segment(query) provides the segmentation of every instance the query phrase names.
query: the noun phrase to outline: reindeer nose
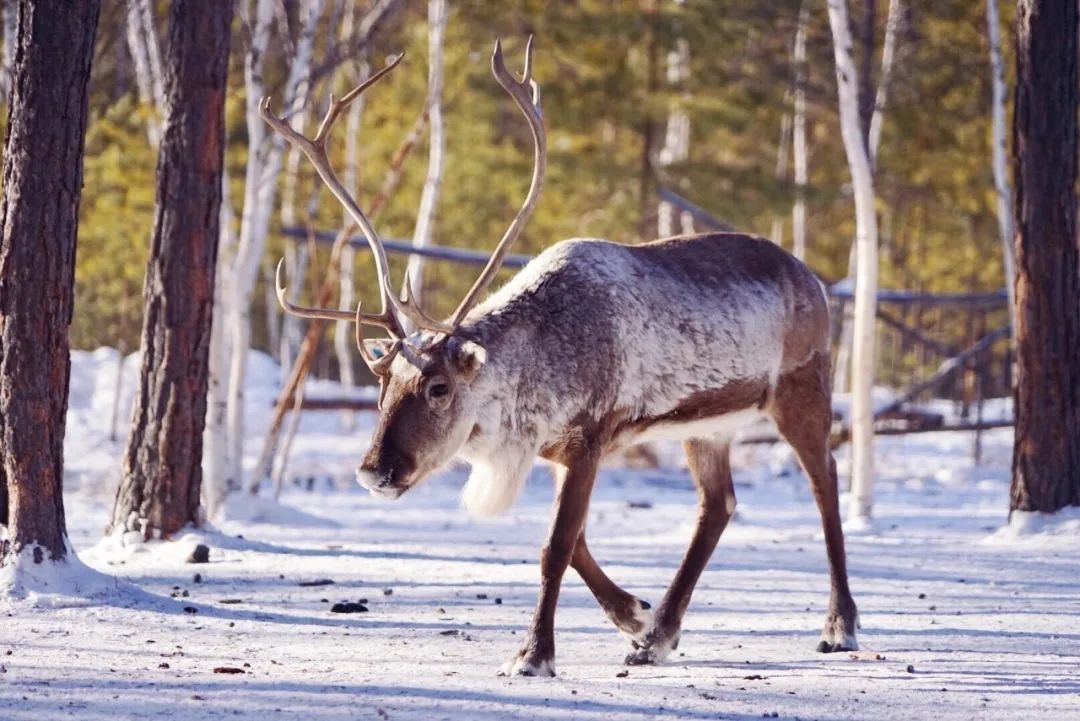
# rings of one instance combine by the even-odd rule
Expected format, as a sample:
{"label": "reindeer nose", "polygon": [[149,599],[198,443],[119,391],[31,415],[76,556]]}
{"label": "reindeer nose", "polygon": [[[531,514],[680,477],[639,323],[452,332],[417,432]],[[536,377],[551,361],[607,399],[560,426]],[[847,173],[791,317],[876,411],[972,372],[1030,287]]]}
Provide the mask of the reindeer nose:
{"label": "reindeer nose", "polygon": [[356,478],[359,485],[369,490],[376,490],[389,484],[390,480],[388,474],[380,473],[360,466],[356,471]]}
{"label": "reindeer nose", "polygon": [[388,473],[381,473],[360,467],[356,471],[357,482],[374,496],[389,499],[395,499],[399,497],[407,490],[409,486],[395,483],[395,475],[392,471]]}

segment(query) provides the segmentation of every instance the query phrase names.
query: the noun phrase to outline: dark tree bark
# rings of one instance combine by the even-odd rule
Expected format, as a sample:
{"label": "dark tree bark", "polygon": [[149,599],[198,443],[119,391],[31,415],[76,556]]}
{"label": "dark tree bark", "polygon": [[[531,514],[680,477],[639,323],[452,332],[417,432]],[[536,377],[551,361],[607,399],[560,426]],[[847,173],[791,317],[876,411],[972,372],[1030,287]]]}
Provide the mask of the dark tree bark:
{"label": "dark tree bark", "polygon": [[9,498],[9,547],[0,562],[33,546],[33,562],[65,559],[67,548],[62,492],[63,450],[70,366],[68,330],[71,322],[78,208],[81,194],[89,76],[99,9],[99,0],[19,0],[13,79],[3,169],[4,196],[0,208],[0,476],[6,481]]}
{"label": "dark tree bark", "polygon": [[142,530],[147,537],[167,537],[189,524],[198,524],[201,483],[202,437],[205,423],[214,280],[218,245],[224,141],[224,109],[233,0],[176,0],[171,5],[165,75],[166,91],[166,116],[157,169],[156,215],[145,281],[141,371],[134,416],[112,520],[112,529]]}
{"label": "dark tree bark", "polygon": [[1080,251],[1078,247],[1076,217],[1078,77],[1077,62],[1078,6],[1077,0],[1019,0],[1017,18],[1017,78],[1014,122],[1015,248],[1016,252],[1017,356],[1016,421],[1011,509],[1048,512],[1080,503]]}

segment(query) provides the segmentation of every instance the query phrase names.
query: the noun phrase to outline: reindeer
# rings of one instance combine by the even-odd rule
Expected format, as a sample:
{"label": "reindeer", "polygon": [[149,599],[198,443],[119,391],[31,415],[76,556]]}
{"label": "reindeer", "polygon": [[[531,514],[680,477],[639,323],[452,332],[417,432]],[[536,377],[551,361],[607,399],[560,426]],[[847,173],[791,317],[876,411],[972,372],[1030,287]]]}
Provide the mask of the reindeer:
{"label": "reindeer", "polygon": [[[614,625],[633,642],[626,664],[658,664],[679,644],[681,623],[695,586],[737,504],[728,453],[734,431],[757,418],[770,417],[794,449],[811,483],[822,521],[831,578],[831,597],[818,652],[856,650],[857,611],[848,588],[835,465],[828,442],[831,419],[828,303],[821,284],[805,265],[770,241],[736,233],[716,233],[670,238],[632,247],[597,239],[567,239],[547,249],[496,293],[483,299],[503,260],[537,203],[546,168],[546,140],[537,85],[532,78],[532,41],[530,37],[520,82],[506,69],[499,41],[495,44],[491,71],[528,120],[535,146],[535,164],[528,195],[481,274],[449,320],[434,320],[420,309],[407,279],[400,297],[392,291],[382,239],[336,176],[326,155],[326,137],[343,108],[399,64],[401,55],[340,100],[333,99],[314,139],[308,139],[271,113],[265,97],[260,112],[273,129],[303,151],[365,236],[374,254],[383,308],[377,313],[308,308],[289,303],[278,265],[278,299],[287,312],[303,317],[355,321],[357,348],[380,383],[379,418],[370,446],[357,471],[358,482],[376,496],[395,499],[455,457],[472,466],[462,497],[468,512],[481,516],[503,512],[516,500],[538,455],[555,467],[554,518],[540,557],[541,583],[538,603],[523,646],[501,672],[526,676],[554,676],[554,619],[561,580],[568,566],[578,572]],[[589,553],[584,524],[598,466],[605,454],[660,437],[683,440],[689,468],[700,498],[697,524],[683,561],[657,609],[614,584]],[[388,338],[365,339],[363,326],[385,329]]]}

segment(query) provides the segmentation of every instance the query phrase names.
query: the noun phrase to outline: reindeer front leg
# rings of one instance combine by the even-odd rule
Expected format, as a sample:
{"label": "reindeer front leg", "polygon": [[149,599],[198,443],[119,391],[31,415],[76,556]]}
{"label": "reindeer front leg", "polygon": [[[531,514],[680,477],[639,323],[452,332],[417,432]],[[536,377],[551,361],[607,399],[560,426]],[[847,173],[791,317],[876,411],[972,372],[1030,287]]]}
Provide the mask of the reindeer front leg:
{"label": "reindeer front leg", "polygon": [[540,676],[554,676],[554,618],[562,578],[571,560],[577,539],[583,527],[598,465],[599,454],[590,452],[582,454],[566,464],[565,473],[559,473],[554,506],[554,515],[547,542],[541,553],[541,587],[537,605],[526,640],[517,655],[501,669],[501,675]]}

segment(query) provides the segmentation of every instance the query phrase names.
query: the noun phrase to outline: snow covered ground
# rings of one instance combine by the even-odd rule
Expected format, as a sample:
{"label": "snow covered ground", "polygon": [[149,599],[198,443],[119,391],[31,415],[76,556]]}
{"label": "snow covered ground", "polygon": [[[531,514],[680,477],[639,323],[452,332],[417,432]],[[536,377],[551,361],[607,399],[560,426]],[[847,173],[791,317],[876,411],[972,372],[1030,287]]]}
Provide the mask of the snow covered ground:
{"label": "snow covered ground", "polygon": [[[566,576],[557,619],[557,679],[503,679],[494,672],[517,648],[532,611],[538,584],[537,556],[547,527],[551,490],[546,470],[540,466],[514,510],[495,521],[472,522],[456,506],[463,473],[453,470],[393,502],[374,500],[347,482],[367,440],[365,430],[344,434],[337,413],[310,414],[302,424],[289,474],[302,482],[290,486],[279,505],[263,501],[235,504],[217,529],[132,551],[99,542],[111,505],[121,444],[106,440],[117,357],[104,351],[76,356],[69,427],[66,505],[72,543],[89,566],[116,579],[110,593],[91,602],[57,599],[0,604],[0,720],[61,719],[458,719],[876,719],[1075,719],[1080,711],[1080,514],[1052,520],[1025,518],[1006,528],[1009,430],[985,434],[982,466],[971,464],[972,435],[936,434],[881,439],[879,495],[873,528],[848,535],[850,577],[862,622],[862,651],[825,656],[814,652],[829,593],[818,515],[807,487],[784,448],[753,447],[736,450],[738,512],[693,597],[680,646],[666,666],[623,668],[627,648],[573,571]],[[668,448],[660,456],[674,462],[665,470],[604,469],[589,516],[590,548],[611,576],[633,594],[658,602],[688,542],[695,513],[690,481]],[[253,458],[276,378],[272,366],[255,358],[260,387],[249,389]],[[212,547],[209,564],[189,565],[183,559],[198,541]],[[364,602],[364,613],[331,613],[333,603]]]}

